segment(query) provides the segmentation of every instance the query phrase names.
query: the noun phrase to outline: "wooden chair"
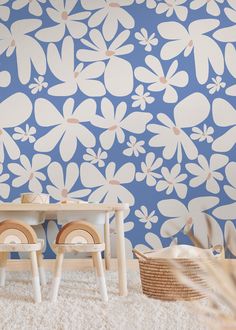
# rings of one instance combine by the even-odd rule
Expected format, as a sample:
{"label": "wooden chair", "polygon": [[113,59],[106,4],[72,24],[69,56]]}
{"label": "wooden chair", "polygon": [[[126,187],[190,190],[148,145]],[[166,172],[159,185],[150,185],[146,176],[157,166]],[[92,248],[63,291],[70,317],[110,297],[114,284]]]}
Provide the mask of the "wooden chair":
{"label": "wooden chair", "polygon": [[56,254],[56,261],[55,265],[51,296],[51,301],[56,303],[61,277],[62,265],[65,253],[76,251],[81,252],[91,253],[96,273],[98,287],[103,301],[108,301],[106,284],[105,279],[101,255],[101,252],[105,250],[105,245],[102,241],[99,235],[94,226],[83,220],[79,220],[68,223],[61,228],[57,235],[55,244],[54,244],[53,248]]}
{"label": "wooden chair", "polygon": [[14,220],[5,220],[0,223],[0,286],[4,287],[6,279],[6,266],[9,252],[29,252],[31,261],[32,281],[33,286],[34,302],[41,302],[41,297],[40,280],[39,275],[41,275],[41,281],[42,285],[46,285],[46,280],[44,270],[42,264],[43,257],[42,255],[42,251],[44,243],[43,240],[38,240],[37,236],[35,232],[31,226],[27,224],[22,221]]}

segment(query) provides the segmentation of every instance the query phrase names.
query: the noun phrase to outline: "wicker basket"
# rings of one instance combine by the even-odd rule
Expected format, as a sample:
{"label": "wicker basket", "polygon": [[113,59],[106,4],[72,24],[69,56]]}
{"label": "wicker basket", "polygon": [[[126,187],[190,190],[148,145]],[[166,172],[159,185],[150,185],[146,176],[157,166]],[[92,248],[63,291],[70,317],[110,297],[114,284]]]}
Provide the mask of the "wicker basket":
{"label": "wicker basket", "polygon": [[[140,273],[143,293],[149,297],[157,299],[169,301],[186,300],[186,301],[200,299],[205,297],[205,293],[199,292],[179,282],[179,281],[174,273],[174,267],[181,269],[181,273],[183,274],[196,284],[207,288],[207,284],[203,278],[202,273],[202,267],[199,266],[199,261],[202,263],[210,263],[214,262],[215,257],[210,258],[208,257],[196,260],[188,258],[157,258],[153,259],[148,257],[148,253],[143,253],[135,249],[133,251],[139,261]],[[223,251],[219,254],[216,257],[222,257]]]}

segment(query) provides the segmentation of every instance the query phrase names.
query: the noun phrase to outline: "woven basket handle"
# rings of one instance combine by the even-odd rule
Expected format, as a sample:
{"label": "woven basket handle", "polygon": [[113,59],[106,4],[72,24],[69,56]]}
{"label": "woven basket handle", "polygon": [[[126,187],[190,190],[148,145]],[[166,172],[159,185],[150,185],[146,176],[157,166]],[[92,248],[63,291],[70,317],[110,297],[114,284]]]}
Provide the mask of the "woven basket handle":
{"label": "woven basket handle", "polygon": [[132,251],[137,258],[140,259],[140,257],[146,260],[148,259],[146,255],[138,250],[137,249],[133,249]]}

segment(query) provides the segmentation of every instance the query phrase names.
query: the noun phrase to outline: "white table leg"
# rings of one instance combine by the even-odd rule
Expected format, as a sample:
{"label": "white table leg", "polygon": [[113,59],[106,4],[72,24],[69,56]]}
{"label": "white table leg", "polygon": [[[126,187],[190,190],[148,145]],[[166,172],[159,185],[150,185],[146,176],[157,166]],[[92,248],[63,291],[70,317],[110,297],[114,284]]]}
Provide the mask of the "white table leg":
{"label": "white table leg", "polygon": [[36,251],[31,251],[33,252],[30,252],[31,263],[32,275],[32,280],[34,296],[34,299],[36,303],[40,303],[41,301],[41,290],[40,286],[39,273],[38,268]]}
{"label": "white table leg", "polygon": [[42,251],[37,251],[37,258],[39,270],[40,280],[42,286],[45,286],[47,283],[45,271],[43,263],[43,258]]}
{"label": "white table leg", "polygon": [[1,253],[0,254],[0,287],[4,287],[5,286],[6,276],[6,267],[8,254],[7,252],[3,252]]}
{"label": "white table leg", "polygon": [[105,215],[104,236],[105,246],[105,253],[104,251],[105,257],[105,266],[106,270],[110,270],[111,264],[111,252],[110,235],[110,231],[109,216],[109,212],[106,212]]}
{"label": "white table leg", "polygon": [[127,296],[128,293],[127,288],[127,280],[126,259],[125,251],[124,230],[124,220],[123,211],[120,210],[115,212],[115,219],[117,235],[117,248],[118,267],[119,287],[119,294],[122,296]]}
{"label": "white table leg", "polygon": [[108,301],[107,290],[105,278],[104,273],[102,260],[101,256],[101,252],[96,252],[92,254],[94,259],[96,270],[96,277],[98,288],[99,290],[103,301],[106,302]]}
{"label": "white table leg", "polygon": [[54,274],[51,292],[51,301],[56,303],[58,294],[61,278],[62,267],[64,256],[64,254],[60,252],[58,252],[56,257],[56,261],[55,265]]}

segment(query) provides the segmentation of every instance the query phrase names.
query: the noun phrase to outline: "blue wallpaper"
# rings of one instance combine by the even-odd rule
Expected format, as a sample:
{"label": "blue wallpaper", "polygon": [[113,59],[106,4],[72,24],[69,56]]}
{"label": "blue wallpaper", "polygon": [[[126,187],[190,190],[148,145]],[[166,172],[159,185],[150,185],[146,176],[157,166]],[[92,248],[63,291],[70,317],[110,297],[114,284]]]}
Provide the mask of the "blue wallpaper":
{"label": "blue wallpaper", "polygon": [[[49,193],[53,202],[77,198],[91,201],[128,202],[132,206],[125,220],[127,256],[132,256],[131,247],[152,248],[189,242],[186,235],[191,229],[204,246],[226,242],[229,255],[236,255],[236,231],[234,223],[236,212],[236,167],[235,154],[236,132],[236,48],[236,2],[232,0],[167,0],[163,1],[147,0],[13,0],[0,0],[0,196],[2,201],[19,201],[20,193],[28,191]],[[51,244],[58,229],[54,220],[37,228],[38,234],[48,240],[45,256],[52,257]],[[114,222],[111,216],[112,237],[115,237]]]}

